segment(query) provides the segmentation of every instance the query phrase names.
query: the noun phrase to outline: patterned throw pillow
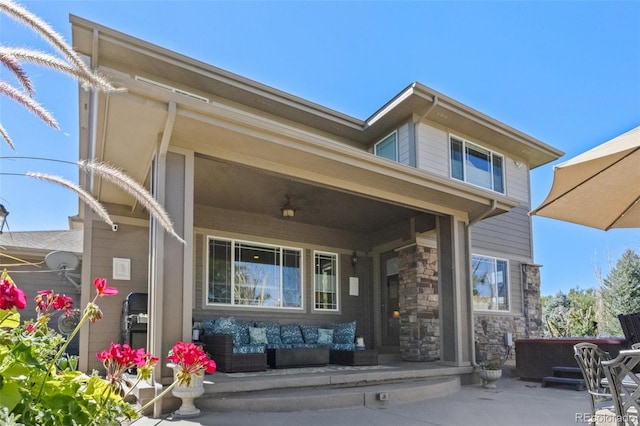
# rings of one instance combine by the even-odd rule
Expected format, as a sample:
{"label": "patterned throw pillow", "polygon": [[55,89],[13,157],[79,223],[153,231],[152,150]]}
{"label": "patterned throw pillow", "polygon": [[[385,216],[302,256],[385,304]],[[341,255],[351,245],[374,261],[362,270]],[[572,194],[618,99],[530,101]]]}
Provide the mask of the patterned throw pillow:
{"label": "patterned throw pillow", "polygon": [[304,342],[300,328],[297,324],[287,324],[280,327],[281,331],[281,335],[282,343],[286,344],[303,343]]}
{"label": "patterned throw pillow", "polygon": [[356,322],[354,320],[353,322],[338,324],[334,325],[334,343],[355,343]]}
{"label": "patterned throw pillow", "polygon": [[322,345],[331,345],[333,342],[334,329],[325,329],[321,328],[319,329],[318,330],[318,339],[317,344]]}
{"label": "patterned throw pillow", "polygon": [[251,344],[250,343],[249,327],[253,327],[253,322],[236,321],[235,326],[232,333],[233,337],[233,342],[234,346],[245,345]]}
{"label": "patterned throw pillow", "polygon": [[310,344],[317,344],[318,342],[318,327],[314,326],[302,325],[300,326],[304,340],[305,343]]}
{"label": "patterned throw pillow", "polygon": [[215,322],[213,329],[213,334],[233,334],[235,327],[235,319],[232,315],[231,317],[224,317],[218,318]]}
{"label": "patterned throw pillow", "polygon": [[265,345],[268,343],[266,329],[267,328],[249,327],[250,343],[252,345]]}
{"label": "patterned throw pillow", "polygon": [[203,334],[207,336],[209,336],[215,334],[215,320],[204,320],[200,323],[202,324]]}
{"label": "patterned throw pillow", "polygon": [[282,345],[282,342],[280,334],[280,325],[276,323],[266,322],[257,322],[255,326],[266,329],[266,334],[269,345]]}

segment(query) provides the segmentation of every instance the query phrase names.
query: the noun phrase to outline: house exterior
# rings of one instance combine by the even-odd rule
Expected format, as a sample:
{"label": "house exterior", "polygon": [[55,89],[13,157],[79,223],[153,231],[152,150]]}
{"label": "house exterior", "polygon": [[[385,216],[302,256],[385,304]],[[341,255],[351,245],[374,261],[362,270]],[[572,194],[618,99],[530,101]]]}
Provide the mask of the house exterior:
{"label": "house exterior", "polygon": [[[191,340],[193,322],[220,317],[324,325],[357,320],[357,333],[368,347],[399,352],[404,360],[437,361],[445,365],[470,366],[475,362],[475,341],[490,352],[500,351],[505,332],[515,338],[540,335],[539,274],[533,259],[529,171],[563,155],[558,150],[419,83],[410,84],[368,118],[357,119],[72,15],[73,46],[100,72],[127,92],[108,95],[80,90],[80,156],[117,165],[147,187],[168,212],[185,245],[168,235],[131,196],[106,182],[81,176],[81,183],[107,207],[118,226],[116,233],[81,204],[79,214],[84,223],[83,302],[90,301],[92,280],[99,275],[121,290],[118,296],[99,300],[105,317],[82,332],[80,349],[83,369],[101,368],[91,355],[118,340],[121,302],[129,292],[149,292],[148,350],[163,357],[177,340]],[[158,381],[171,375],[166,367],[155,372]]]}

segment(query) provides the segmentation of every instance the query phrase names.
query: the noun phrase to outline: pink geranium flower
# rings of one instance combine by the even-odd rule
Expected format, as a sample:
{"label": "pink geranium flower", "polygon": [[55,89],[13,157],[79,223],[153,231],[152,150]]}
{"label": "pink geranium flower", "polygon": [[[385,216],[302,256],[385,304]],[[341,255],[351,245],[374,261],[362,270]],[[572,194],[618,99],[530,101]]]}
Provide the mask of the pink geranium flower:
{"label": "pink geranium flower", "polygon": [[216,371],[216,364],[214,360],[210,360],[205,352],[198,346],[192,343],[176,342],[167,359],[173,363],[181,367],[176,377],[180,385],[190,385],[192,375],[201,375],[205,370],[208,374]]}
{"label": "pink geranium flower", "polygon": [[117,294],[118,292],[117,288],[113,287],[108,287],[107,284],[107,280],[104,278],[96,278],[94,281],[94,286],[97,290],[99,296],[109,296]]}
{"label": "pink geranium flower", "polygon": [[140,368],[151,367],[157,363],[158,359],[145,351],[143,348],[137,349],[133,349],[127,344],[122,345],[111,343],[110,348],[101,352],[96,354],[98,358],[102,361],[106,371],[106,378],[110,383],[118,385],[121,383],[123,373],[129,369],[136,367]]}
{"label": "pink geranium flower", "polygon": [[15,306],[18,309],[24,309],[27,304],[26,294],[14,284],[12,280],[4,278],[0,279],[0,309],[6,310],[11,309]]}
{"label": "pink geranium flower", "polygon": [[51,290],[40,290],[34,299],[36,303],[36,309],[40,317],[47,314],[49,310],[64,311],[64,315],[68,316],[70,312],[73,308],[72,303],[73,301],[71,297],[55,293]]}

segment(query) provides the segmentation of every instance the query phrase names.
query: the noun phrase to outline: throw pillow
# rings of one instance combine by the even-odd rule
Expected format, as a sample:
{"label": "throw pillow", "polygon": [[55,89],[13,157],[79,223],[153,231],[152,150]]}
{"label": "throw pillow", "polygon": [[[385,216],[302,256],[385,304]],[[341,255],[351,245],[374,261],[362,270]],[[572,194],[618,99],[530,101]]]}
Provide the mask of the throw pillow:
{"label": "throw pillow", "polygon": [[317,344],[318,342],[318,327],[314,326],[302,325],[300,326],[304,340],[305,343],[310,344]]}
{"label": "throw pillow", "polygon": [[280,325],[276,323],[264,322],[257,322],[256,326],[261,328],[265,328],[268,342],[268,344],[273,345],[281,345],[282,343],[280,333]]}
{"label": "throw pillow", "polygon": [[317,344],[324,345],[331,345],[333,342],[334,329],[325,329],[321,328],[319,329],[318,330],[318,339]]}
{"label": "throw pillow", "polygon": [[235,319],[232,315],[231,317],[224,317],[218,318],[215,322],[213,329],[213,334],[233,334],[235,327]]}
{"label": "throw pillow", "polygon": [[334,343],[355,343],[356,321],[347,323],[337,324],[334,327]]}
{"label": "throw pillow", "polygon": [[300,328],[297,324],[289,324],[287,325],[283,325],[279,328],[281,328],[281,335],[282,343],[291,344],[304,343],[304,341],[301,333]]}
{"label": "throw pillow", "polygon": [[250,345],[265,345],[268,343],[266,329],[267,328],[249,327],[250,341]]}

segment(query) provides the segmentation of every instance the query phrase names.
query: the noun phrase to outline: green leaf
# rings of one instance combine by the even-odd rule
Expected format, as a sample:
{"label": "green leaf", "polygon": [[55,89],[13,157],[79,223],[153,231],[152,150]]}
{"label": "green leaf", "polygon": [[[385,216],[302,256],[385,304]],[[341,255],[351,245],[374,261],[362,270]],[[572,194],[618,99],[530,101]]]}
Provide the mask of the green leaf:
{"label": "green leaf", "polygon": [[0,388],[0,406],[6,407],[11,412],[16,405],[21,401],[21,395],[19,391],[19,387],[17,383],[11,382],[4,382],[2,388]]}
{"label": "green leaf", "polygon": [[20,324],[20,315],[17,311],[15,307],[9,310],[0,309],[0,327],[13,329],[18,327]]}

